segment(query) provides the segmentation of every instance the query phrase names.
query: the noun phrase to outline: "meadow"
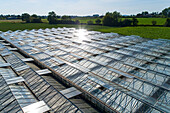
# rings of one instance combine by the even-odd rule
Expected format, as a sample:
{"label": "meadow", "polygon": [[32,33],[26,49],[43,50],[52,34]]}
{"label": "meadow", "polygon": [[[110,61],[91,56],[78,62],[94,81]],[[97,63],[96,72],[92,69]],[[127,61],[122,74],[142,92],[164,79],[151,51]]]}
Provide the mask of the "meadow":
{"label": "meadow", "polygon": [[21,23],[23,21],[19,19],[16,20],[0,20],[0,23]]}
{"label": "meadow", "polygon": [[[137,18],[138,20],[138,25],[152,25],[152,21],[156,21],[158,23],[155,25],[164,25],[166,21],[166,18]],[[89,21],[93,21],[94,25],[96,20],[97,19],[99,18],[87,17],[79,17],[71,19],[74,21],[79,20],[81,24],[82,23],[87,23]],[[48,23],[47,19],[43,19],[41,20],[45,23]],[[120,19],[122,20],[126,19],[125,18]],[[132,18],[127,18],[127,19],[131,19],[132,21]],[[101,19],[100,17],[99,19]]]}
{"label": "meadow", "polygon": [[164,25],[166,21],[166,18],[137,18],[139,22],[138,21],[138,25],[152,25],[152,21],[156,21],[158,23],[155,25]]}
{"label": "meadow", "polygon": [[[138,20],[138,25],[152,25],[152,21],[156,21],[158,23],[155,25],[164,25],[166,21],[166,18],[137,18]],[[79,20],[81,24],[82,23],[87,23],[87,21],[93,21],[94,24],[96,22],[94,21],[98,18],[84,18],[78,17],[80,18],[73,18],[73,20]],[[120,19],[122,20],[126,19],[125,18]],[[131,19],[132,21],[132,18],[127,18],[127,19]]]}
{"label": "meadow", "polygon": [[161,38],[166,39],[170,39],[170,27],[148,27],[150,26],[145,27],[141,26],[135,27],[111,27],[95,25],[77,25],[61,24],[53,25],[46,23],[27,23],[15,22],[17,23],[11,22],[0,22],[0,31],[4,31],[13,30],[11,31],[19,30],[23,30],[27,29],[29,30],[34,29],[38,29],[43,28],[41,29],[50,28],[67,27],[71,27],[84,29],[98,31],[107,33],[110,32],[118,33],[122,35],[137,35],[145,38],[149,38],[156,39]]}

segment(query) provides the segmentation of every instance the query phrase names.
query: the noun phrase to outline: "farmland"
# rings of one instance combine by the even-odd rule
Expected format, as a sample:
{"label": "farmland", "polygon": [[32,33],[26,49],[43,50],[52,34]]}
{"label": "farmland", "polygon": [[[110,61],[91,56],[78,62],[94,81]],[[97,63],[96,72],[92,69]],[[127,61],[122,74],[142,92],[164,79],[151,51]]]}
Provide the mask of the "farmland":
{"label": "farmland", "polygon": [[0,20],[0,23],[19,23],[23,21],[19,19],[18,19],[16,20]]}
{"label": "farmland", "polygon": [[7,22],[1,22],[0,25],[0,31],[6,31],[10,30],[14,31],[16,30],[33,29],[37,29],[41,28],[43,29],[48,28],[67,27],[84,28],[84,29],[97,31],[104,32],[111,32],[118,33],[124,35],[138,35],[142,37],[149,38],[159,38],[170,39],[170,28],[168,27],[111,27],[95,25],[73,25],[63,24],[53,25],[46,23],[23,23],[17,22],[19,23]]}
{"label": "farmland", "polygon": [[[149,38],[162,38],[169,39],[170,37],[170,28],[168,27],[151,27],[147,26],[147,27],[142,26],[134,27],[111,27],[95,25],[76,25],[60,24],[54,25],[48,24],[48,23],[47,19],[42,19],[43,23],[25,23],[21,21],[23,20],[0,20],[0,31],[6,31],[11,30],[15,31],[16,30],[33,29],[37,29],[41,28],[43,29],[48,28],[67,27],[84,28],[88,30],[91,30],[103,32],[113,32],[118,33],[124,35],[138,35],[142,37]],[[162,25],[165,23],[166,19],[167,18],[138,18],[139,23],[137,24],[140,25],[152,25],[152,21],[154,20],[157,21],[157,25]],[[82,23],[85,23],[90,20],[94,22],[98,18],[82,18],[78,17],[80,18],[73,18],[73,20],[78,20]],[[124,19],[123,17],[122,21]]]}
{"label": "farmland", "polygon": [[[138,21],[138,25],[152,25],[152,21],[156,21],[158,23],[155,25],[164,25],[166,21],[166,18],[137,18],[139,22]],[[94,18],[90,17],[92,18],[85,17],[87,18],[83,17],[78,17],[80,18],[73,18],[72,20],[74,21],[79,20],[81,24],[82,23],[87,23],[87,21],[93,21],[94,24],[95,22],[95,20],[99,18]],[[22,22],[22,20],[0,20],[0,23],[4,23],[8,22],[15,23]],[[44,23],[48,23],[47,19],[42,19],[43,24]],[[125,18],[122,18],[123,21]],[[126,18],[129,19],[133,19],[131,18]]]}
{"label": "farmland", "polygon": [[[166,18],[137,18],[139,22],[138,21],[138,25],[152,25],[152,21],[156,21],[158,23],[155,25],[164,25],[166,21]],[[84,17],[79,17],[77,18],[73,18],[72,20],[74,21],[79,20],[81,24],[82,23],[87,23],[89,21],[93,21],[94,24],[95,22],[95,20],[99,18],[94,18],[90,17],[92,18]],[[41,20],[45,23],[48,23],[47,19],[43,19]],[[122,18],[123,21],[125,18]],[[129,19],[133,19],[131,18],[126,18]]]}
{"label": "farmland", "polygon": [[[166,21],[166,18],[137,18],[139,22],[138,21],[138,25],[152,25],[152,21],[156,21],[158,23],[155,25],[164,25]],[[98,18],[75,18],[72,20],[79,20],[81,24],[82,23],[87,23],[87,21],[93,21],[94,24],[96,22],[94,21]],[[125,18],[122,18],[123,21]],[[133,19],[131,18],[126,18],[129,19]]]}
{"label": "farmland", "polygon": [[156,21],[158,23],[155,25],[164,25],[166,21],[166,18],[137,18],[139,22],[138,25],[152,25],[152,21]]}

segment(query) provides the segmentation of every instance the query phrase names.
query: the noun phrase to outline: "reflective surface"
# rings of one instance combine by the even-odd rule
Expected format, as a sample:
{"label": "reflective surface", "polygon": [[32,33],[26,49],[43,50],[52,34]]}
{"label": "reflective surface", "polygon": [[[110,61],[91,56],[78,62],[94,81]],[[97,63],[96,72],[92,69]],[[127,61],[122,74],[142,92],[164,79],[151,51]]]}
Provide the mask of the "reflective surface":
{"label": "reflective surface", "polygon": [[[142,38],[138,36],[123,36],[113,33],[103,33],[92,31],[87,31],[82,29],[66,28],[53,28],[42,30],[43,29],[27,31],[28,30],[11,32],[10,31],[2,33],[1,37],[14,45],[43,65],[55,72],[57,77],[61,77],[64,81],[77,87],[83,91],[86,98],[95,104],[101,106],[101,109],[108,108],[112,111],[125,112],[170,112],[170,105],[169,101],[170,97],[169,90],[170,61],[170,40],[162,39],[153,39],[153,40]],[[42,81],[36,81],[38,85],[37,88],[43,87]],[[34,78],[26,78],[29,80]]]}
{"label": "reflective surface", "polygon": [[11,65],[6,68],[1,67],[0,70],[0,89],[1,87],[0,94],[1,92],[0,99],[0,112],[5,113],[10,112],[14,113],[17,112],[22,113],[23,108],[35,103],[40,100],[42,100],[48,105],[40,109],[35,109],[35,111],[42,113],[46,107],[49,106],[51,112],[73,112],[77,113],[78,112],[83,112],[76,106],[57,90],[33,70],[24,62],[18,57],[14,54],[11,51],[1,44],[0,43],[0,48],[4,48],[0,50],[0,55],[2,56],[2,54],[10,52],[12,54],[0,57],[0,62],[4,63],[7,62]]}

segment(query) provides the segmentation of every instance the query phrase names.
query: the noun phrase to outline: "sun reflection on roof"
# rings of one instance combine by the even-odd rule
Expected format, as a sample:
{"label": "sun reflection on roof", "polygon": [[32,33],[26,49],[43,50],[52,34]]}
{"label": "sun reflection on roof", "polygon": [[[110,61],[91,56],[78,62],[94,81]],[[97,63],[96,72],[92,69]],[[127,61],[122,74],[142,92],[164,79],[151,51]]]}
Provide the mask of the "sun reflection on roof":
{"label": "sun reflection on roof", "polygon": [[81,42],[86,39],[87,39],[88,32],[86,32],[88,31],[84,29],[80,29],[75,33],[75,37],[76,35],[78,37],[78,41],[82,41]]}

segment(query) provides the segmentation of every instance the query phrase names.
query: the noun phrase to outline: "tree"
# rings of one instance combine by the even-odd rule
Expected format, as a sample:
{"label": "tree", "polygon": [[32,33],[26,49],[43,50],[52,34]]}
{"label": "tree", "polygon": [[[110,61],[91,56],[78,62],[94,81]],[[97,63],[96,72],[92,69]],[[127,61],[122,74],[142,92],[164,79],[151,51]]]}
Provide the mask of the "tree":
{"label": "tree", "polygon": [[165,22],[164,26],[169,27],[170,27],[170,18],[167,18],[166,22]]}
{"label": "tree", "polygon": [[21,19],[21,16],[19,15],[17,15],[17,19]]}
{"label": "tree", "polygon": [[71,21],[71,17],[69,16],[64,15],[64,16],[61,17],[61,20],[66,21]]}
{"label": "tree", "polygon": [[30,22],[33,23],[42,23],[41,18],[42,17],[39,17],[35,14],[33,14],[30,18]]}
{"label": "tree", "polygon": [[162,15],[166,17],[170,17],[170,7],[167,7],[169,8],[165,8],[162,12]]}
{"label": "tree", "polygon": [[120,17],[121,16],[119,12],[116,11],[112,13],[107,12],[104,17],[103,20],[103,25],[108,26],[120,26],[120,21],[119,23]]}
{"label": "tree", "polygon": [[62,17],[58,15],[55,17],[60,18]]}
{"label": "tree", "polygon": [[35,14],[34,13],[31,17],[37,18],[38,16]]}
{"label": "tree", "polygon": [[153,20],[152,23],[153,26],[155,26],[157,22],[158,21]]}
{"label": "tree", "polygon": [[143,15],[139,13],[135,16],[138,17],[142,17]]}
{"label": "tree", "polygon": [[26,21],[26,23],[29,23],[30,21],[30,15],[28,13],[24,13],[23,15],[22,13],[22,21]]}
{"label": "tree", "polygon": [[75,24],[80,24],[80,22],[81,21],[77,20],[76,19]]}
{"label": "tree", "polygon": [[101,22],[102,21],[98,18],[98,20],[97,18],[95,22],[97,22],[95,23],[99,25]]}
{"label": "tree", "polygon": [[103,18],[103,25],[106,26],[112,26],[113,24],[113,20],[112,13],[108,13],[110,12],[106,13],[106,14]]}
{"label": "tree", "polygon": [[132,22],[133,26],[137,26],[138,22],[137,18],[133,17],[132,20]]}
{"label": "tree", "polygon": [[122,24],[122,26],[131,26],[132,22],[132,20],[130,19],[126,19],[121,22]]}
{"label": "tree", "polygon": [[90,20],[88,21],[87,22],[88,25],[93,25],[93,21]]}
{"label": "tree", "polygon": [[143,13],[142,11],[142,15],[148,15],[149,14],[148,11],[144,11]]}
{"label": "tree", "polygon": [[72,21],[71,16],[67,16],[65,15],[63,16],[62,16],[60,21],[58,21],[59,23],[64,24],[75,24],[75,21]]}
{"label": "tree", "polygon": [[56,24],[57,23],[57,19],[56,14],[53,10],[52,12],[49,12],[48,15],[47,19],[49,22],[49,24]]}

